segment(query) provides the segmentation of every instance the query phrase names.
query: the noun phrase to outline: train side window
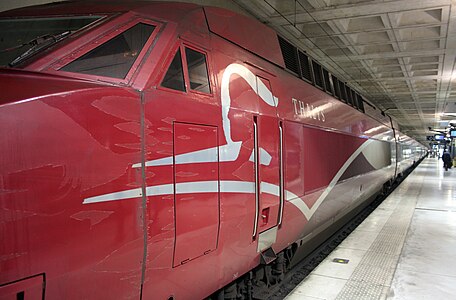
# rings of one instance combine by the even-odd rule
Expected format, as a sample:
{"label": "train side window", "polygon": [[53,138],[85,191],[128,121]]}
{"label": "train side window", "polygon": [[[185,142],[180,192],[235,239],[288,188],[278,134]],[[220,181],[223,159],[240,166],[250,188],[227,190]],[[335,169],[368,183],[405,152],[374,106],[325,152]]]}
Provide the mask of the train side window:
{"label": "train side window", "polygon": [[210,86],[207,67],[206,55],[202,53],[186,47],[185,51],[187,66],[188,73],[189,77],[190,89],[197,91],[206,93],[210,93]]}
{"label": "train side window", "polygon": [[184,79],[184,76],[182,63],[181,52],[179,48],[171,63],[161,84],[164,87],[180,91],[186,91]]}
{"label": "train side window", "polygon": [[104,43],[63,67],[59,70],[98,76],[103,76],[115,78],[124,79],[127,75],[155,28],[152,24],[139,23],[134,26]]}

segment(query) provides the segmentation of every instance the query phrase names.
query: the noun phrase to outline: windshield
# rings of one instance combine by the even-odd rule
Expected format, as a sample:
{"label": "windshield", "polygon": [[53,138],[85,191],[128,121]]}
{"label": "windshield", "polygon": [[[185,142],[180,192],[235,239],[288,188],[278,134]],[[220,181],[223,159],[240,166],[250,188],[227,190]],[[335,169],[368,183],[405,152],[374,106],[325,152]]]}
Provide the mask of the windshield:
{"label": "windshield", "polygon": [[14,61],[16,64],[58,42],[70,34],[98,20],[102,16],[70,16],[66,17],[28,18],[6,19],[0,19],[0,66],[8,66]]}

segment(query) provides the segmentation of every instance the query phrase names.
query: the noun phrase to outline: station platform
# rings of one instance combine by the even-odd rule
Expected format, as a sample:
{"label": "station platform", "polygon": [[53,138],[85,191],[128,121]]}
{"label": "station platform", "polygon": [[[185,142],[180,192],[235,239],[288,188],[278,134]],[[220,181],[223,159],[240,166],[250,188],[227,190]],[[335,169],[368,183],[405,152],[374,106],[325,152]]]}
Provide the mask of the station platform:
{"label": "station platform", "polygon": [[391,195],[317,267],[285,299],[289,300],[344,299],[350,300],[361,299],[455,299],[456,291],[456,168],[444,172],[442,160],[435,158],[427,158],[402,182]]}

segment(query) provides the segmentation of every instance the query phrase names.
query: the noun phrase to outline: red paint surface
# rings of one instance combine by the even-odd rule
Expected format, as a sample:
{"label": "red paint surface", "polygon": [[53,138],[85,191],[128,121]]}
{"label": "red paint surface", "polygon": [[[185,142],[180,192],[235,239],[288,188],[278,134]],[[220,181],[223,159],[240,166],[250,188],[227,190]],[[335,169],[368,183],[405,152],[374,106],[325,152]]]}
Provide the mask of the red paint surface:
{"label": "red paint surface", "polygon": [[[208,253],[216,249],[217,243],[219,224],[219,195],[217,182],[219,178],[218,157],[218,152],[216,149],[213,158],[215,158],[215,162],[206,163],[184,164],[174,164],[176,189],[182,184],[195,181],[195,179],[201,181],[214,182],[215,184],[208,183],[207,185],[216,186],[216,192],[205,193],[179,194],[177,189],[175,199],[175,208],[176,238],[174,254],[174,267],[178,266],[191,260]],[[190,124],[174,123],[174,146],[175,156],[186,152],[196,145],[200,148],[205,149],[217,147],[217,127]]]}
{"label": "red paint surface", "polygon": [[[156,186],[203,181],[237,182],[253,184],[255,180],[254,165],[250,158],[254,149],[253,120],[258,117],[259,146],[271,155],[270,163],[259,168],[260,181],[279,186],[279,121],[284,123],[284,189],[303,199],[295,199],[311,207],[347,159],[366,139],[374,135],[368,131],[378,127],[374,134],[392,138],[391,129],[266,61],[209,32],[201,7],[184,4],[96,4],[85,1],[80,3],[64,3],[14,11],[11,15],[65,14],[77,8],[80,13],[120,12],[130,11],[70,39],[31,61],[21,70],[0,69],[0,225],[3,239],[0,248],[0,286],[40,274],[46,274],[46,299],[140,299],[141,289],[143,299],[186,299],[203,298],[259,265],[258,238],[254,239],[255,196],[252,189],[246,192],[148,194],[121,200],[84,204],[85,199],[123,191],[137,191],[135,195]],[[159,30],[151,39],[128,79],[120,83],[114,79],[60,72],[58,68],[87,51],[107,33],[145,19],[157,25]],[[261,80],[278,100],[278,108],[266,104],[256,93],[256,85],[251,86],[238,74],[229,78],[231,140],[242,144],[236,160],[189,164],[174,164],[173,155],[226,145],[221,85],[226,68],[235,63],[241,65]],[[160,83],[177,48],[184,44],[177,36],[185,36],[185,44],[206,53],[212,93],[182,92],[161,88]],[[338,195],[330,194],[323,211],[318,210],[318,217],[307,220],[297,206],[286,200],[282,223],[273,248],[277,253],[333,215],[346,204],[336,202]],[[277,196],[261,191],[258,233],[277,225],[279,200]],[[292,98],[324,109],[325,121],[296,113]],[[140,168],[136,164],[171,157],[171,163]],[[232,22],[229,36],[242,31],[243,23]],[[359,189],[358,179],[349,179],[350,188]],[[408,139],[409,149],[417,145]]]}

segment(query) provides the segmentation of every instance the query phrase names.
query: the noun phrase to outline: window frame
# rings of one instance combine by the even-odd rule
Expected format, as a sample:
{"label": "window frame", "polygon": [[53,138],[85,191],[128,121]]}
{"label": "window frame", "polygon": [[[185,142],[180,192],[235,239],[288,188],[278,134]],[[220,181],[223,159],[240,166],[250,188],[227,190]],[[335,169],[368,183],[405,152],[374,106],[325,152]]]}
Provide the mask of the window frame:
{"label": "window frame", "polygon": [[[170,55],[165,59],[158,82],[157,87],[157,89],[162,90],[168,91],[169,92],[173,92],[181,94],[187,94],[188,90],[187,81],[186,82],[185,71],[185,66],[183,60],[182,54],[181,45],[178,45],[171,48]],[[168,87],[162,85],[164,79],[170,67],[172,62],[178,51],[180,51],[183,79],[184,86],[185,90],[184,91],[177,89],[175,89]]]}
{"label": "window frame", "polygon": [[[118,26],[113,27],[108,31],[103,34],[96,37],[70,53],[51,66],[52,71],[65,75],[78,78],[96,80],[118,84],[129,85],[134,77],[135,73],[139,70],[144,59],[149,52],[151,47],[161,30],[161,24],[151,20],[143,18],[134,18]],[[155,28],[147,40],[124,79],[105,76],[80,73],[60,70],[64,67],[75,61],[96,48],[108,42],[112,39],[122,34],[139,23],[155,26]]]}
{"label": "window frame", "polygon": [[[214,97],[214,82],[212,79],[212,75],[210,61],[208,51],[207,51],[183,41],[180,41],[177,45],[172,48],[173,50],[167,58],[163,69],[162,74],[160,74],[157,86],[157,89],[164,90],[181,94],[193,94],[205,96],[210,97]],[[210,93],[207,93],[191,89],[190,84],[190,79],[186,55],[185,48],[188,48],[194,51],[201,53],[205,56],[207,76],[208,78]],[[183,71],[185,91],[178,90],[163,86],[162,83],[169,69],[171,63],[175,56],[178,50],[181,54],[181,59]]]}
{"label": "window frame", "polygon": [[[34,16],[25,16],[20,18],[8,17],[1,18],[1,21],[20,21],[35,20],[39,22],[45,20],[67,20],[77,18],[88,18],[92,17],[94,21],[81,27],[78,29],[71,31],[69,35],[63,39],[58,41],[31,55],[26,57],[18,63],[14,65],[15,68],[28,69],[32,70],[36,68],[35,66],[47,66],[41,62],[51,53],[54,54],[59,52],[61,48],[65,47],[69,41],[76,38],[82,34],[85,34],[92,29],[97,27],[101,27],[112,18],[112,14],[104,13],[95,14],[83,13],[79,14],[46,15]],[[20,48],[21,53],[19,54],[23,55],[27,48]],[[98,16],[98,20],[94,18]],[[20,55],[16,55],[16,59]],[[4,65],[4,67],[8,67],[8,65]],[[27,49],[30,50],[31,46]]]}

